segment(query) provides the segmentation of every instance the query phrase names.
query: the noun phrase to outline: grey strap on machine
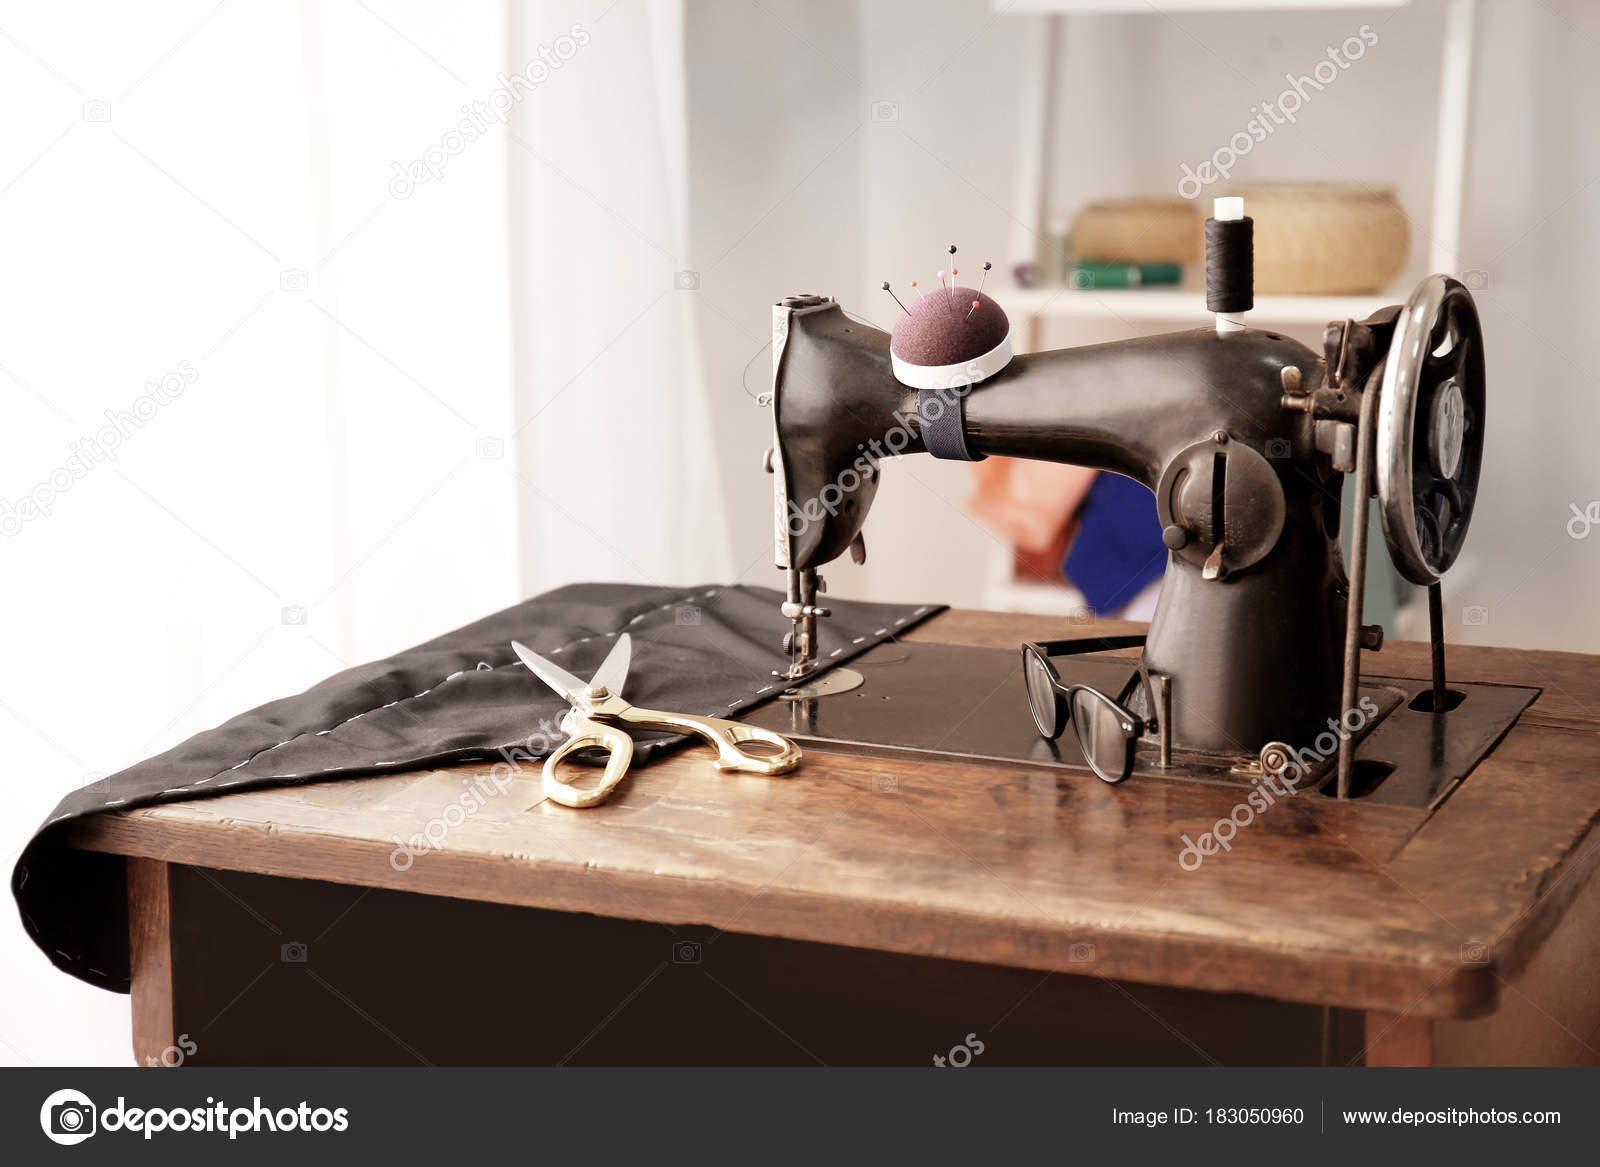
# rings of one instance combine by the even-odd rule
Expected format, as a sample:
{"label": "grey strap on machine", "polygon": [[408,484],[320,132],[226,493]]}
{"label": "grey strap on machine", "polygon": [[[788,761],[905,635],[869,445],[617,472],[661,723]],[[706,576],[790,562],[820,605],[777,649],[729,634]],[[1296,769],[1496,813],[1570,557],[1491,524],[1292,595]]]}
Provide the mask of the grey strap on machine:
{"label": "grey strap on machine", "polygon": [[936,458],[966,461],[983,461],[987,455],[972,452],[968,446],[965,431],[966,396],[949,389],[922,389],[918,396],[918,415],[921,434],[926,451]]}

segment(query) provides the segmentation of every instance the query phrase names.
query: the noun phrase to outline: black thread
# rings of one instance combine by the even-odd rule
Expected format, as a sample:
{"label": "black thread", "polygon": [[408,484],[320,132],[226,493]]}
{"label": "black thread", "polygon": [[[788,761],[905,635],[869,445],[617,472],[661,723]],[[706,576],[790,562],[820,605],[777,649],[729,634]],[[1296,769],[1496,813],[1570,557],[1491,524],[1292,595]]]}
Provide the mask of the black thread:
{"label": "black thread", "polygon": [[1224,221],[1209,217],[1205,223],[1206,259],[1206,303],[1208,311],[1226,313],[1244,312],[1253,308],[1253,219],[1247,218]]}

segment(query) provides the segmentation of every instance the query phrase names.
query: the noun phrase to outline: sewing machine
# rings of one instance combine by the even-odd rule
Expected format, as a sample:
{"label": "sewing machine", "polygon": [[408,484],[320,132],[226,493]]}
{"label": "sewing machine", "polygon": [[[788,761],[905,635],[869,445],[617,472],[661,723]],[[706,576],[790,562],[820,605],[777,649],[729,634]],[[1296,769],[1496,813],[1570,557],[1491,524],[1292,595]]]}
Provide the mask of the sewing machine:
{"label": "sewing machine", "polygon": [[[777,565],[785,571],[790,667],[781,675],[809,712],[769,722],[806,740],[873,742],[860,724],[830,736],[828,699],[856,683],[817,677],[822,566],[846,553],[865,559],[863,528],[888,457],[924,454],[971,460],[993,455],[1071,463],[1126,475],[1153,491],[1169,554],[1161,594],[1142,654],[1159,708],[1141,710],[1154,729],[1134,769],[1222,782],[1281,772],[1333,729],[1338,747],[1314,752],[1341,797],[1383,785],[1404,801],[1428,806],[1455,785],[1525,707],[1533,691],[1512,694],[1445,682],[1439,579],[1460,553],[1476,499],[1486,420],[1482,337],[1472,295],[1462,283],[1440,274],[1426,278],[1404,305],[1328,325],[1321,355],[1288,336],[1244,325],[1251,302],[1250,221],[1236,205],[1208,224],[1208,305],[1216,326],[1110,343],[1013,356],[991,300],[942,278],[925,314],[901,306],[905,331],[935,327],[944,334],[919,341],[938,369],[906,359],[900,339],[849,315],[829,296],[793,295],[774,307],[773,446],[766,459],[773,477]],[[1383,629],[1361,622],[1368,523],[1353,522],[1348,567],[1340,548],[1342,478],[1354,474],[1358,500],[1377,496],[1388,551],[1401,576],[1429,590],[1433,648],[1431,684],[1361,677],[1361,652],[1380,649]],[[1367,778],[1356,775],[1360,745],[1382,739]],[[961,351],[961,336],[989,312],[990,326]],[[960,688],[964,664],[954,661],[947,684]]]}

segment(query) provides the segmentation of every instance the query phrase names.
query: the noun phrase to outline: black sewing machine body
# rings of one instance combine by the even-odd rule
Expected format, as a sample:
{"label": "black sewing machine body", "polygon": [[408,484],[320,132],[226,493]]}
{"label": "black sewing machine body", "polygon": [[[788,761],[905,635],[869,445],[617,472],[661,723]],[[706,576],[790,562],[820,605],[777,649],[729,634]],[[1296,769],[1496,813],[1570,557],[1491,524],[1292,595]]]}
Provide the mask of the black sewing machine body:
{"label": "black sewing machine body", "polygon": [[[1330,326],[1324,355],[1272,330],[1208,328],[1013,357],[1007,367],[976,383],[939,391],[961,416],[969,456],[998,455],[1069,463],[1127,475],[1154,491],[1169,553],[1162,590],[1144,651],[1144,664],[1171,683],[1163,745],[1184,753],[1253,758],[1268,747],[1312,741],[1355,700],[1358,650],[1381,645],[1381,630],[1363,625],[1340,547],[1342,475],[1355,472],[1385,507],[1385,531],[1403,574],[1420,583],[1433,583],[1459,549],[1476,488],[1483,415],[1482,353],[1469,294],[1453,280],[1432,276],[1406,306]],[[788,570],[793,682],[799,684],[815,651],[818,568],[848,551],[864,558],[862,531],[886,457],[928,452],[923,432],[928,395],[895,379],[888,334],[847,315],[832,299],[808,295],[788,298],[774,308],[774,484],[778,565]],[[1391,466],[1372,470],[1373,448],[1388,433]],[[1423,550],[1408,561],[1396,547],[1409,539]],[[1364,567],[1365,533],[1357,531],[1358,557]],[[1436,687],[1443,694],[1441,642]]]}
{"label": "black sewing machine body", "polygon": [[[1124,474],[1156,492],[1163,526],[1185,534],[1169,561],[1144,657],[1149,667],[1174,678],[1173,739],[1187,746],[1221,752],[1253,752],[1268,740],[1308,741],[1337,710],[1341,626],[1347,586],[1338,549],[1338,474],[1316,466],[1310,416],[1281,408],[1285,367],[1320,380],[1322,360],[1298,341],[1269,332],[1198,330],[1015,357],[1006,369],[966,391],[966,433],[974,452],[1076,464]],[[890,372],[888,334],[852,320],[832,302],[791,310],[773,407],[780,436],[782,515],[795,569],[816,568],[842,554],[859,534],[876,489],[876,467],[815,520],[806,522],[804,500],[820,499],[863,455],[862,447],[899,425],[907,430],[903,454],[923,452],[916,398]]]}

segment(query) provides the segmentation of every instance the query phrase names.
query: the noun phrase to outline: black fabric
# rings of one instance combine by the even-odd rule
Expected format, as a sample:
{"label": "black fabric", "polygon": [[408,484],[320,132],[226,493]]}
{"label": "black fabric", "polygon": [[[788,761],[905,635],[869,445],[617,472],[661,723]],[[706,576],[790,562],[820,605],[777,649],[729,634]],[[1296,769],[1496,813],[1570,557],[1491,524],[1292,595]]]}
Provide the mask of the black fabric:
{"label": "black fabric", "polygon": [[[544,757],[562,738],[557,725],[567,703],[517,662],[509,641],[519,640],[586,681],[623,631],[632,635],[632,665],[623,695],[637,706],[726,717],[773,697],[783,685],[770,674],[788,663],[780,645],[790,623],[779,614],[780,593],[766,588],[704,586],[686,589],[581,583],[544,594],[389,658],[346,670],[293,697],[268,703],[63,799],[25,848],[13,873],[13,891],[26,931],[58,967],[94,985],[127,992],[129,969],[124,859],[67,847],[65,835],[73,820],[99,812],[244,790],[472,761]],[[842,664],[942,609],[942,605],[889,605],[829,600],[832,616],[820,622],[820,667]],[[635,766],[684,741],[680,736],[654,734],[637,737]]]}
{"label": "black fabric", "polygon": [[919,390],[918,403],[919,427],[926,451],[937,458],[966,461],[982,461],[987,455],[973,453],[968,446],[965,429],[966,394],[949,389]]}

